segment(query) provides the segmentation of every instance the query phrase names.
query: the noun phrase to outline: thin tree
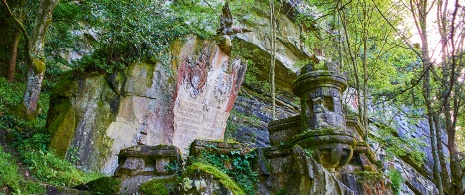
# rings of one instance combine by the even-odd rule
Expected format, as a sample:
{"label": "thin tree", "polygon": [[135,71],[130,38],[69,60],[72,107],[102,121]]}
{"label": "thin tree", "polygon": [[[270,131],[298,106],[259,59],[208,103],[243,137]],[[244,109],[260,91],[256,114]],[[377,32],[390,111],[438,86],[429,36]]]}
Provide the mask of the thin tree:
{"label": "thin tree", "polygon": [[275,9],[274,0],[270,0],[270,35],[271,51],[270,74],[271,86],[272,106],[272,119],[275,120],[276,118],[276,104],[275,83],[275,68],[276,48],[276,26]]}
{"label": "thin tree", "polygon": [[13,14],[6,0],[2,0],[2,4],[6,9],[9,16],[13,18],[17,26],[20,30],[25,40],[25,46],[26,62],[28,66],[27,81],[26,88],[23,96],[23,100],[22,104],[25,109],[25,113],[28,118],[34,118],[37,112],[37,108],[45,72],[46,65],[44,51],[45,35],[52,20],[52,15],[53,11],[60,0],[41,0],[36,14],[34,24],[32,28],[32,32],[29,34],[23,24],[18,17]]}

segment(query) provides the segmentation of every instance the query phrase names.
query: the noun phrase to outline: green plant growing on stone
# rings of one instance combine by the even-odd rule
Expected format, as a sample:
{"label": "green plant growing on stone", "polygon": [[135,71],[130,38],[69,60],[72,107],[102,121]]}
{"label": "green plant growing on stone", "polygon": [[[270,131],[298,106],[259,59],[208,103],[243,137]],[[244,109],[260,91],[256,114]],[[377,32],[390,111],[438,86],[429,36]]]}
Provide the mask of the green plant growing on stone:
{"label": "green plant growing on stone", "polygon": [[310,158],[313,158],[314,156],[314,151],[311,149],[306,148],[305,151],[306,156]]}
{"label": "green plant growing on stone", "polygon": [[61,159],[51,152],[49,151],[34,150],[33,148],[27,148],[21,152],[21,155],[25,164],[31,170],[32,174],[35,178],[53,185],[60,186],[73,186],[87,182],[103,176],[102,174],[89,172],[85,172],[77,169],[74,165],[67,161]]}
{"label": "green plant growing on stone", "polygon": [[401,190],[402,182],[403,184],[404,180],[399,171],[393,168],[392,167],[389,171],[388,175],[391,181],[392,187],[392,189],[395,195],[399,195]]}
{"label": "green plant growing on stone", "polygon": [[79,155],[79,149],[77,147],[73,146],[71,146],[68,151],[69,153],[69,158],[71,163],[75,164],[80,160]]}
{"label": "green plant growing on stone", "polygon": [[[231,151],[230,155],[226,154],[221,154],[216,146],[210,145],[206,145],[205,149],[202,149],[199,156],[195,158],[191,156],[191,162],[196,163],[200,163],[210,165],[222,172],[225,173],[240,185],[244,191],[248,194],[255,194],[256,192],[255,188],[258,181],[258,174],[254,172],[251,168],[251,164],[256,155],[255,152],[250,152],[244,156],[238,155],[240,151]],[[227,164],[229,164],[230,168],[226,167]]]}
{"label": "green plant growing on stone", "polygon": [[425,155],[420,148],[424,147],[425,145],[420,138],[403,137],[399,137],[396,130],[386,125],[380,123],[376,123],[377,126],[381,128],[378,129],[379,136],[372,137],[377,141],[386,147],[386,149],[389,153],[399,157],[406,157],[412,159],[413,163],[420,168],[423,164],[425,159]]}
{"label": "green plant growing on stone", "polygon": [[229,119],[228,118],[227,123],[224,136],[225,139],[234,139],[234,134],[238,131],[236,130],[240,127],[238,123],[232,121],[230,116]]}
{"label": "green plant growing on stone", "polygon": [[182,162],[179,162],[175,160],[169,163],[165,166],[165,169],[169,172],[176,174],[177,177],[179,178],[182,174]]}

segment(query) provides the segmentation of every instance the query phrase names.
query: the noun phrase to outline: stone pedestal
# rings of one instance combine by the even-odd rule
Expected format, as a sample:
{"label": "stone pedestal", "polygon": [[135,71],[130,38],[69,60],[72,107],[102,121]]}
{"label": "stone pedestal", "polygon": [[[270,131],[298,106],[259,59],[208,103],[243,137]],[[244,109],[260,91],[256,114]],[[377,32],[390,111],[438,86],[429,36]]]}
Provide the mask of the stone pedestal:
{"label": "stone pedestal", "polygon": [[167,175],[174,174],[165,168],[171,163],[180,163],[181,161],[179,150],[177,147],[170,145],[146,146],[141,146],[135,146],[128,148],[122,150],[118,156],[119,166],[115,172],[115,176],[123,176],[146,175]]}

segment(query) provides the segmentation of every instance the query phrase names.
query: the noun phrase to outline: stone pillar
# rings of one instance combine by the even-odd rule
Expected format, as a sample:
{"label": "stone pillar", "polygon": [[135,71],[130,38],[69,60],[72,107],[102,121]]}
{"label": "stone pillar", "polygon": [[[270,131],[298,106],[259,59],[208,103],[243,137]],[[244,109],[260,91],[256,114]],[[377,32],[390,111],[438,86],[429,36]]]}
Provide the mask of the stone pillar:
{"label": "stone pillar", "polygon": [[336,65],[326,62],[327,63],[308,64],[301,69],[301,74],[293,85],[293,91],[301,100],[300,131],[302,132],[294,137],[295,143],[305,148],[313,150],[315,159],[326,168],[337,168],[342,166],[349,162],[352,157],[356,142],[354,133],[346,130],[346,121],[342,106],[342,92],[347,88],[347,79],[341,75]]}
{"label": "stone pillar", "polygon": [[346,89],[347,85],[346,78],[339,73],[339,71],[334,64],[325,63],[323,67],[316,68],[315,65],[310,63],[305,66],[301,69],[301,74],[296,81],[294,81],[293,89],[294,93],[301,99],[301,127],[303,131],[311,129],[313,130],[332,129],[345,129],[346,125],[345,116],[343,113],[342,102],[342,92]]}

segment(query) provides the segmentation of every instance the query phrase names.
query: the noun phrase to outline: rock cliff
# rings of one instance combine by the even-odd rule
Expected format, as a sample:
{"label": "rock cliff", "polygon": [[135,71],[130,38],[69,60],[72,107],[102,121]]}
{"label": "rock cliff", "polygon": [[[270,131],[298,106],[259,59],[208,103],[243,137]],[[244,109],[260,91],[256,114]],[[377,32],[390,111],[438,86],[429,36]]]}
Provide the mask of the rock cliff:
{"label": "rock cliff", "polygon": [[[309,64],[300,71],[296,64],[302,61],[317,61],[315,54],[307,49],[301,41],[310,27],[298,24],[295,18],[304,11],[298,8],[300,1],[283,1],[281,12],[277,13],[277,34],[276,78],[279,91],[277,98],[277,121],[271,118],[271,99],[265,84],[269,74],[270,42],[270,26],[266,2],[259,1],[253,6],[252,12],[235,16],[235,25],[253,32],[235,35],[231,54],[212,40],[202,40],[193,36],[183,38],[175,42],[163,58],[132,64],[124,70],[111,74],[89,75],[71,72],[63,78],[53,93],[47,126],[52,134],[51,147],[55,149],[57,154],[69,159],[78,159],[76,163],[83,168],[115,175],[128,190],[121,193],[138,193],[141,184],[149,188],[169,180],[171,191],[183,194],[208,193],[244,193],[237,187],[239,182],[219,173],[217,168],[184,161],[188,167],[182,174],[165,168],[176,164],[175,169],[182,169],[181,159],[187,160],[187,155],[200,159],[199,153],[191,150],[213,149],[225,158],[247,158],[249,152],[255,154],[247,168],[257,172],[256,193],[261,194],[393,194],[391,183],[383,172],[393,168],[399,170],[405,180],[401,192],[407,194],[435,194],[436,190],[427,172],[421,173],[403,159],[385,160],[383,150],[371,151],[377,143],[365,143],[364,132],[356,117],[347,115],[345,108],[354,105],[354,101],[342,94],[346,87],[346,80],[335,66],[325,62],[324,70],[315,70]],[[234,164],[227,160],[225,170],[234,171]],[[234,144],[223,142],[224,138],[239,142]],[[174,179],[176,174],[183,177],[182,181]],[[175,155],[165,154],[167,150],[174,151]],[[330,82],[321,84],[318,78]]]}
{"label": "rock cliff", "polygon": [[79,159],[78,163],[85,169],[98,170],[111,175],[117,167],[117,156],[120,150],[137,145],[151,145],[168,144],[178,146],[185,155],[190,143],[196,138],[222,139],[227,120],[241,85],[246,69],[246,64],[242,63],[240,59],[231,59],[218,48],[214,41],[208,41],[200,40],[194,37],[187,37],[173,45],[169,56],[171,60],[164,63],[156,60],[133,64],[124,71],[117,72],[113,74],[95,75],[81,75],[77,73],[70,73],[61,82],[55,90],[52,100],[49,118],[49,129],[52,134],[51,147],[55,149],[59,155]]}

